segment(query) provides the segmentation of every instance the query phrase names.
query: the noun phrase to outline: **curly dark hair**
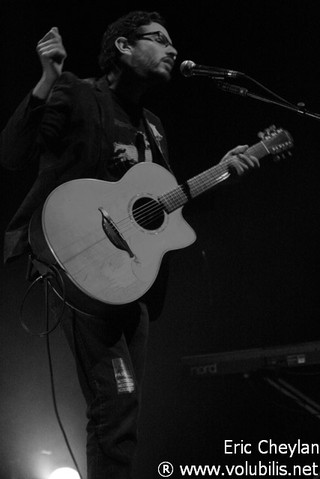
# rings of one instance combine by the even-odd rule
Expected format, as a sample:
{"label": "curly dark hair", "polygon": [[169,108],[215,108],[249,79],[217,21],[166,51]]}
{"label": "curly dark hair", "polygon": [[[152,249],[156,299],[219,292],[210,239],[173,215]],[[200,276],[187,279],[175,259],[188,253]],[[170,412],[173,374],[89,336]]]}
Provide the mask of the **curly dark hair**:
{"label": "curly dark hair", "polygon": [[120,36],[126,37],[132,43],[135,39],[136,32],[139,27],[144,25],[148,25],[153,22],[158,23],[165,27],[166,23],[163,17],[157,12],[133,11],[124,16],[121,17],[107,27],[107,29],[103,35],[99,57],[99,64],[103,73],[108,73],[116,64],[119,56],[119,52],[114,43],[116,39]]}

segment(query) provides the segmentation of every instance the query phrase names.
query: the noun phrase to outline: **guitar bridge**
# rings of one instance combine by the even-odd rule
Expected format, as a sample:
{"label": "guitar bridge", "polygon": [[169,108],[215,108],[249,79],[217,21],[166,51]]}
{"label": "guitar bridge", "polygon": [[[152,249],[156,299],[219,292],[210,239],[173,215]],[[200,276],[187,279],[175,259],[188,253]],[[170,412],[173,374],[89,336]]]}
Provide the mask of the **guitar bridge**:
{"label": "guitar bridge", "polygon": [[103,207],[98,207],[99,210],[102,216],[102,227],[104,232],[107,237],[115,247],[122,250],[127,252],[131,258],[135,258],[135,256],[128,244],[119,231],[116,225],[108,213]]}

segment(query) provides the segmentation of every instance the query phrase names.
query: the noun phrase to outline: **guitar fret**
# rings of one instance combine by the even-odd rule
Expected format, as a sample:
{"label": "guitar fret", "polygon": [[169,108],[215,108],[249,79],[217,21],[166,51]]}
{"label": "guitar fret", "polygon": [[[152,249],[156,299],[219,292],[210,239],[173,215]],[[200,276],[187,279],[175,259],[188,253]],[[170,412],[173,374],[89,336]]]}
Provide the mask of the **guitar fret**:
{"label": "guitar fret", "polygon": [[199,174],[187,181],[185,185],[180,185],[176,188],[158,197],[160,202],[168,213],[173,211],[187,203],[189,199],[194,198],[208,190],[227,178],[230,174],[228,170],[228,163],[227,163],[217,165],[204,172]]}
{"label": "guitar fret", "polygon": [[[227,179],[230,175],[228,161],[225,161],[197,175],[189,180],[185,183],[166,193],[160,196],[158,199],[165,211],[169,213],[181,207],[191,199],[214,187],[221,182]],[[287,132],[283,131],[276,135],[249,147],[246,152],[246,154],[261,158],[277,150],[280,144],[280,138],[282,141],[281,148],[285,150],[292,146],[292,140],[290,136]]]}
{"label": "guitar fret", "polygon": [[264,153],[265,155],[266,150],[268,153],[268,150],[262,142],[260,142],[248,148],[247,152],[250,156],[251,155],[259,157],[263,156]]}

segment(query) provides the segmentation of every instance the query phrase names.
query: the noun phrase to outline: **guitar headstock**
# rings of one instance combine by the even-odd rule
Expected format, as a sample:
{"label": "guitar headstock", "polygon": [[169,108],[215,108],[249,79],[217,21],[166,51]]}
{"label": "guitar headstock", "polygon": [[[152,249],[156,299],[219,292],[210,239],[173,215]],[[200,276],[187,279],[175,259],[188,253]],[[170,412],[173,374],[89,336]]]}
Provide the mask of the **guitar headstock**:
{"label": "guitar headstock", "polygon": [[258,132],[258,136],[261,140],[264,146],[270,154],[274,156],[274,160],[278,161],[283,158],[287,155],[291,156],[290,150],[293,146],[293,139],[289,132],[281,128],[277,128],[273,125],[266,129],[262,132]]}

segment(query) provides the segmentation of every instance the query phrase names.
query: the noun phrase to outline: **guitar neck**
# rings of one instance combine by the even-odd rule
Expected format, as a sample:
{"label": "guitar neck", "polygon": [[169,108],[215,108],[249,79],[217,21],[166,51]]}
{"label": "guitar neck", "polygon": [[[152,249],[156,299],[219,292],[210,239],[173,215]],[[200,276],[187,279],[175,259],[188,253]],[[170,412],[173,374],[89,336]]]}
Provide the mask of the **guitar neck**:
{"label": "guitar neck", "polygon": [[[160,196],[159,199],[168,213],[170,213],[181,207],[191,200],[204,193],[212,189],[225,180],[230,177],[229,163],[228,161],[220,163],[199,174],[188,180],[174,189]],[[250,147],[246,152],[246,154],[256,156],[254,157],[261,158],[269,154],[270,152],[264,142],[260,140],[260,142]]]}

